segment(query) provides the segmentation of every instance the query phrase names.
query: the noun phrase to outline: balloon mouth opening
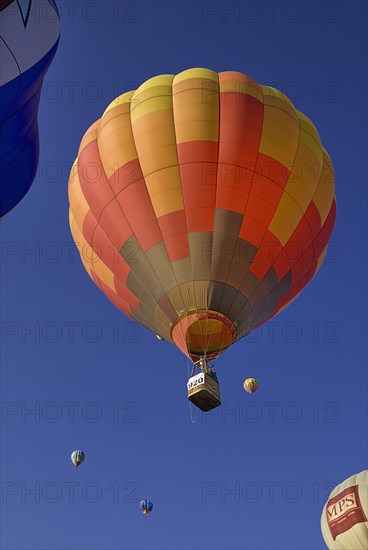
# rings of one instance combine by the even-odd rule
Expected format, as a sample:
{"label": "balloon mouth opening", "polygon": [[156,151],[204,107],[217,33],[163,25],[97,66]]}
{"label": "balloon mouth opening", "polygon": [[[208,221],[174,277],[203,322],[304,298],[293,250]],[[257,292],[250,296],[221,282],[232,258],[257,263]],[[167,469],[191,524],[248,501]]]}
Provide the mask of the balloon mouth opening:
{"label": "balloon mouth opening", "polygon": [[179,319],[173,327],[171,333],[172,338],[174,342],[185,355],[195,362],[204,357],[210,359],[214,359],[226,350],[236,339],[237,332],[234,324],[225,314],[210,310],[190,312]]}

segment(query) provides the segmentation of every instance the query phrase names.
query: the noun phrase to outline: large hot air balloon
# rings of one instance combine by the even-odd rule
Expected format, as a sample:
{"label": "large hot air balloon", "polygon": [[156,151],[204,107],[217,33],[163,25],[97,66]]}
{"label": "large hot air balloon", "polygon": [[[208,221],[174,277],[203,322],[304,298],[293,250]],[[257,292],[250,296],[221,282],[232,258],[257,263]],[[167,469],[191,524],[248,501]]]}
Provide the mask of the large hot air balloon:
{"label": "large hot air balloon", "polygon": [[329,550],[367,550],[368,546],[368,469],[348,478],[334,489],[330,495],[328,501],[324,506],[321,518],[321,528],[324,540]]}
{"label": "large hot air balloon", "polygon": [[123,313],[175,345],[195,363],[215,359],[231,345],[276,315],[296,297],[315,274],[323,261],[335,219],[334,176],[332,164],[311,121],[296,109],[284,94],[268,86],[262,86],[240,72],[215,72],[197,67],[175,75],[162,75],[149,79],[136,90],[119,96],[84,134],[69,180],[70,215],[71,230],[85,267],[94,282]]}
{"label": "large hot air balloon", "polygon": [[0,170],[0,218],[2,218],[14,208],[25,195],[33,182],[37,170],[39,155],[38,123],[37,118],[42,82],[57,49],[60,31],[60,23],[55,0],[0,0]]}

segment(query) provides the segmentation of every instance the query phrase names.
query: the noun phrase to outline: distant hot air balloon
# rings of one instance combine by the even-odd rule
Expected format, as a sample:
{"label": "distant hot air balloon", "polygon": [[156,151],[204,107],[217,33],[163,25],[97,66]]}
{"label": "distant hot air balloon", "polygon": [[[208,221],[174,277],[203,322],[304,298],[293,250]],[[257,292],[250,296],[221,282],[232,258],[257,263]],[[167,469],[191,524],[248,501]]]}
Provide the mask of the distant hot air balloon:
{"label": "distant hot air balloon", "polygon": [[[190,69],[176,75],[162,75],[149,79],[136,90],[119,96],[86,132],[69,178],[70,220],[71,230],[85,267],[92,280],[123,313],[175,345],[197,365],[199,360],[214,360],[230,346],[276,315],[297,297],[321,266],[335,221],[334,177],[332,163],[311,120],[295,109],[286,95],[268,86],[262,86],[240,72],[215,72],[205,69]],[[93,249],[95,256],[89,261],[84,252]]]}
{"label": "distant hot air balloon", "polygon": [[152,511],[153,507],[153,502],[150,500],[142,500],[140,503],[140,508],[143,514],[146,515],[147,515]]}
{"label": "distant hot air balloon", "polygon": [[368,546],[368,469],[348,478],[334,489],[330,495],[328,500],[323,509],[321,520],[321,527],[323,538],[329,550],[367,550]]}
{"label": "distant hot air balloon", "polygon": [[76,468],[85,461],[85,454],[83,451],[79,450],[74,450],[71,455],[71,460],[76,467]]}
{"label": "distant hot air balloon", "polygon": [[259,386],[259,383],[257,379],[253,378],[249,378],[244,381],[243,386],[245,390],[246,391],[252,395],[255,391],[256,392]]}
{"label": "distant hot air balloon", "polygon": [[38,165],[39,153],[38,122],[37,118],[42,82],[56,51],[59,42],[60,24],[58,12],[54,0],[0,0],[0,168],[0,218],[2,218],[14,208],[28,191],[34,179]]}

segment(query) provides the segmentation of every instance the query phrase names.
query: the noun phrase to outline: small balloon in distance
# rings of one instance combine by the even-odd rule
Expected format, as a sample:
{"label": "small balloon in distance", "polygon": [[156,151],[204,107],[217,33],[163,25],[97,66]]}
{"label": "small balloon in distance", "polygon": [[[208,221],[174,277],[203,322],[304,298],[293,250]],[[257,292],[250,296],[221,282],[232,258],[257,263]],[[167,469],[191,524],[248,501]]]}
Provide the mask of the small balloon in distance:
{"label": "small balloon in distance", "polygon": [[147,499],[140,501],[140,508],[142,512],[145,516],[152,512],[153,507],[153,503],[151,500]]}
{"label": "small balloon in distance", "polygon": [[79,450],[74,450],[71,455],[71,460],[73,464],[74,464],[76,468],[85,461],[85,454],[83,451]]}
{"label": "small balloon in distance", "polygon": [[253,378],[249,378],[244,381],[243,386],[245,390],[246,391],[252,395],[252,394],[256,392],[259,386],[259,383],[257,379]]}

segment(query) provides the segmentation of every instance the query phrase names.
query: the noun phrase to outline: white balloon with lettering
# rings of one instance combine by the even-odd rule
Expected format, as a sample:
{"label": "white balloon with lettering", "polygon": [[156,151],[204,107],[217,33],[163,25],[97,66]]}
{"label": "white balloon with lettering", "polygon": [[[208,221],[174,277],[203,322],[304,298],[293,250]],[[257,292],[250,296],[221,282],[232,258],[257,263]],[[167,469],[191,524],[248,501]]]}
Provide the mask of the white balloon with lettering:
{"label": "white balloon with lettering", "polygon": [[329,550],[368,550],[368,469],[347,479],[335,488],[330,495],[328,500],[324,507],[321,518],[321,530],[326,544]]}

